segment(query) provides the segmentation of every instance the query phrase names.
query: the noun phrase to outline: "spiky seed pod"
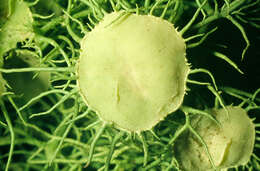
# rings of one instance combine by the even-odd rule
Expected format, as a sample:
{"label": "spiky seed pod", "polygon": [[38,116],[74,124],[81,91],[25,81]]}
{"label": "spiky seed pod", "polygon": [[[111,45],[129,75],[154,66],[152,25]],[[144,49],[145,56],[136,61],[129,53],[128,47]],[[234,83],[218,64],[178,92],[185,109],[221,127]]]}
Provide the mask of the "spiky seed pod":
{"label": "spiky seed pod", "polygon": [[[197,116],[193,117],[191,121],[191,125],[195,130],[203,139],[207,146],[212,157],[214,163],[217,169],[225,169],[238,166],[247,164],[252,154],[254,145],[255,137],[255,129],[254,125],[252,121],[248,116],[246,111],[239,107],[228,106],[227,108],[228,114],[225,109],[212,110],[211,112],[214,117],[220,122],[221,126],[218,125],[207,117]],[[174,146],[175,152],[177,159],[180,163],[182,169],[186,171],[192,170],[197,171],[213,170],[212,166],[209,160],[207,153],[205,152],[205,148],[199,140],[193,135],[189,132],[180,137]]]}
{"label": "spiky seed pod", "polygon": [[133,132],[138,132],[150,129],[170,113],[178,109],[182,103],[186,88],[186,81],[189,69],[185,56],[186,45],[183,39],[173,26],[172,24],[160,18],[148,15],[126,14],[122,12],[114,12],[105,16],[103,20],[89,33],[85,36],[81,43],[81,53],[77,72],[79,77],[78,82],[81,94],[89,106],[96,111],[100,118],[105,121],[112,123],[118,128]]}
{"label": "spiky seed pod", "polygon": [[18,42],[22,42],[26,40],[30,40],[33,39],[34,35],[32,23],[33,23],[33,19],[32,14],[29,8],[25,2],[21,1],[15,0],[11,3],[11,7],[8,6],[9,2],[8,0],[3,0],[3,7],[1,1],[1,5],[2,7],[0,9],[3,10],[0,14],[1,14],[0,19],[1,20],[0,25],[0,58],[7,52],[12,49],[15,48]]}
{"label": "spiky seed pod", "polygon": [[[7,0],[1,0],[0,11],[0,68],[3,67],[4,58],[3,57],[4,54],[12,49],[16,48],[16,46],[18,42],[22,42],[26,40],[31,40],[34,36],[32,24],[33,23],[33,19],[32,14],[29,8],[26,3],[22,1],[14,0],[11,2]],[[7,81],[5,81],[0,72],[0,97],[6,90],[5,86],[6,82]]]}

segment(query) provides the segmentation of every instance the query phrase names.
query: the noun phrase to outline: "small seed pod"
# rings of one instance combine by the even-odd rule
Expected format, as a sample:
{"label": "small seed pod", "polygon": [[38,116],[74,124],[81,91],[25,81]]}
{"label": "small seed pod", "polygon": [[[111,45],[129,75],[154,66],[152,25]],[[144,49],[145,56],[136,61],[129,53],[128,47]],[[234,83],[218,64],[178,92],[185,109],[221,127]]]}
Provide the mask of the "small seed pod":
{"label": "small seed pod", "polygon": [[[212,115],[220,122],[220,126],[208,118],[201,116],[194,116],[191,121],[191,125],[197,133],[201,136],[208,148],[209,152],[211,155],[216,168],[219,169],[226,169],[243,165],[247,164],[253,152],[254,143],[255,139],[255,128],[253,123],[248,116],[246,111],[239,107],[227,106],[227,111],[223,109],[215,110],[211,111]],[[211,163],[203,145],[191,132],[187,132],[177,140],[174,149],[176,157],[180,164],[181,168],[186,171],[192,171],[190,170],[198,171],[213,170]]]}
{"label": "small seed pod", "polygon": [[29,8],[25,2],[21,1],[15,0],[10,3],[9,2],[8,0],[3,0],[3,5],[2,7],[2,2],[1,0],[0,25],[0,58],[7,52],[12,49],[15,48],[18,42],[22,42],[26,40],[30,40],[33,39],[34,35],[32,23],[33,23],[33,19],[32,14]]}
{"label": "small seed pod", "polygon": [[[5,54],[11,50],[16,48],[18,42],[23,42],[27,40],[32,40],[34,36],[33,28],[32,23],[33,23],[33,19],[32,14],[29,8],[25,2],[16,0],[11,1],[7,0],[1,0],[0,11],[0,68],[5,66],[4,65],[4,57],[3,59],[4,54]],[[4,80],[4,79],[2,74],[0,74],[0,97],[6,90],[6,86],[5,88],[6,80]],[[27,84],[25,80],[25,85],[17,84],[16,80],[10,84],[16,84],[15,86],[18,87],[18,85],[23,87],[19,89],[26,88]],[[16,66],[12,64],[12,67],[16,68]],[[36,92],[32,88],[31,92]],[[20,80],[21,80],[18,76],[16,79]],[[29,93],[32,94],[34,93]]]}
{"label": "small seed pod", "polygon": [[186,47],[183,39],[173,26],[172,24],[160,18],[152,16],[126,13],[122,12],[114,12],[105,16],[103,20],[89,33],[85,36],[81,43],[81,53],[78,65],[78,83],[81,94],[86,102],[99,116],[103,120],[114,124],[117,128],[133,132],[138,132],[150,129],[170,113],[178,109],[182,103],[186,88],[186,81],[189,69],[185,56]]}

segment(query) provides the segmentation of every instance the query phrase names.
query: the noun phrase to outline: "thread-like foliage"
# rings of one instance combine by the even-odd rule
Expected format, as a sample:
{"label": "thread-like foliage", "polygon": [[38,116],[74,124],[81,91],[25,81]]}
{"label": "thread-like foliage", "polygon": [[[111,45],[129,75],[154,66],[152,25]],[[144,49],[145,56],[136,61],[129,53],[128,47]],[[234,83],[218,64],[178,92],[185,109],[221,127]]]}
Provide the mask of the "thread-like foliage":
{"label": "thread-like foliage", "polygon": [[[248,162],[242,166],[235,165],[237,170],[259,170],[259,140],[260,128],[258,115],[260,106],[259,90],[255,83],[251,88],[240,86],[235,87],[232,83],[245,77],[241,75],[225,78],[226,74],[236,71],[234,75],[242,73],[247,74],[245,64],[239,60],[246,61],[253,58],[250,46],[257,36],[250,32],[259,27],[259,0],[227,0],[223,1],[197,0],[190,1],[174,0],[130,0],[53,0],[49,1],[41,0],[0,0],[0,7],[0,166],[0,170],[83,170],[87,163],[87,169],[100,170],[179,170],[183,166],[174,150],[174,146],[179,138],[188,131],[200,142],[209,166],[218,168],[212,149],[197,129],[193,128],[192,119],[196,115],[205,118],[216,125],[221,125],[219,119],[210,113],[208,109],[214,107],[216,111],[220,108],[228,111],[227,105],[239,106],[245,110],[254,123],[256,134],[256,139],[253,151]],[[181,33],[187,48],[186,57],[190,65],[187,81],[187,92],[179,109],[148,130],[140,132],[131,132],[115,129],[116,126],[109,122],[105,122],[88,106],[80,95],[80,90],[77,83],[79,78],[77,70],[82,49],[80,44],[85,36],[91,33],[107,14],[124,11],[122,15],[117,18],[107,26],[108,28],[127,15],[152,15],[173,24],[177,31]],[[8,84],[8,74],[32,73],[32,77],[20,86],[26,89],[36,80],[42,80],[48,86],[27,99],[23,98],[30,90],[15,92],[14,88],[16,84]],[[29,63],[23,67],[7,64],[17,52],[28,53],[35,57],[36,65]],[[40,77],[45,74],[50,74],[47,83]],[[230,31],[229,35],[219,36],[226,30]],[[227,73],[219,77],[220,71]],[[102,50],[98,43],[96,48]],[[97,94],[101,99],[103,94]],[[129,32],[134,29],[129,28]]]}

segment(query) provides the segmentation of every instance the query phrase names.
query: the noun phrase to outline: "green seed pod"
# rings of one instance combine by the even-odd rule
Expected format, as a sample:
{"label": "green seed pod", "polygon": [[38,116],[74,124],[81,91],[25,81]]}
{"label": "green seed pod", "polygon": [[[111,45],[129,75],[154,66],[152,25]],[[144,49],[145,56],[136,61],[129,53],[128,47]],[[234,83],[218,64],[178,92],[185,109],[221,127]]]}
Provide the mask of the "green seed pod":
{"label": "green seed pod", "polygon": [[[212,157],[214,163],[217,169],[226,169],[238,166],[247,164],[253,152],[254,143],[255,139],[255,129],[254,125],[251,120],[248,116],[245,110],[239,107],[234,107],[231,106],[227,107],[228,115],[225,109],[213,110],[211,112],[216,118],[220,122],[221,126],[218,125],[207,117],[198,116],[194,116],[191,121],[191,125],[194,129],[203,139],[207,146]],[[197,171],[213,170],[212,166],[209,160],[207,153],[205,152],[205,148],[202,144],[193,134],[189,132],[180,137],[176,142],[175,147],[175,151],[176,157],[180,164],[182,169],[188,171],[192,170]]]}
{"label": "green seed pod", "polygon": [[0,29],[1,27],[5,22],[7,19],[10,7],[9,9],[9,1],[7,0],[1,0],[0,11]]}
{"label": "green seed pod", "polygon": [[[0,14],[0,18],[1,22],[0,23],[0,59],[3,55],[3,54],[16,47],[16,43],[24,41],[27,39],[29,40],[33,38],[34,35],[32,26],[33,18],[30,10],[25,2],[16,0],[10,2],[11,6],[10,8],[7,4],[8,0],[4,0],[3,2],[3,6],[1,1],[1,6],[0,11],[3,7],[3,10]],[[10,11],[5,8],[8,8],[12,11]]]}
{"label": "green seed pod", "polygon": [[189,69],[185,56],[186,45],[183,39],[173,26],[172,24],[160,18],[148,15],[126,14],[122,12],[115,12],[105,16],[103,20],[89,33],[85,36],[81,43],[82,50],[78,66],[78,83],[81,94],[89,106],[96,111],[100,118],[107,122],[113,123],[117,128],[129,131],[139,132],[150,129],[170,113],[178,109],[182,103],[186,88],[186,81]]}
{"label": "green seed pod", "polygon": [[[50,80],[50,73],[48,72],[40,72],[34,79],[34,77],[36,73],[34,72],[19,72],[17,73],[11,73],[3,74],[3,77],[11,88],[13,88],[9,91],[13,91],[16,95],[22,95],[22,102],[28,101],[32,98],[47,90],[49,88]],[[39,59],[36,55],[36,54],[28,50],[18,50],[10,56],[9,55],[8,59],[4,60],[4,64],[3,67],[7,69],[17,68],[38,67],[40,66],[40,62]]]}
{"label": "green seed pod", "polygon": [[[16,0],[10,1],[12,0],[1,0],[0,11],[0,68],[3,67],[4,63],[3,55],[12,49],[16,48],[17,43],[32,39],[34,36],[33,29],[32,25],[33,19],[31,12],[29,8],[25,2]],[[5,85],[6,81],[4,80],[2,75],[0,73],[0,97],[6,90]]]}

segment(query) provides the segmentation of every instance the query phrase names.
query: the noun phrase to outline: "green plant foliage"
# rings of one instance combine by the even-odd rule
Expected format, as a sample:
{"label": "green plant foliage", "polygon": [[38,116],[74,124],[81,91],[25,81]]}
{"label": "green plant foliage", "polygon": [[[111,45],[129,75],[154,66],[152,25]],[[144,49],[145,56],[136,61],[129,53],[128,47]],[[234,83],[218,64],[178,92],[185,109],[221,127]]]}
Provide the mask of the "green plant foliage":
{"label": "green plant foliage", "polygon": [[[30,100],[31,99],[36,96],[45,91],[49,88],[50,82],[50,73],[47,72],[43,73],[39,73],[35,76],[36,72],[24,72],[26,73],[21,73],[3,74],[3,77],[11,89],[10,91],[14,92],[18,97],[23,99],[23,103]],[[26,50],[19,50],[21,51],[16,51],[9,54],[9,56],[5,59],[3,67],[7,69],[16,68],[37,67],[41,66],[40,65],[39,59],[36,55],[36,54],[30,51]]]}
{"label": "green plant foliage", "polygon": [[[260,0],[129,0],[0,0],[0,170],[70,171],[91,170],[120,171],[124,170],[175,171],[191,166],[191,161],[199,161],[190,170],[206,170],[251,171],[260,170],[259,142],[260,128],[259,114],[260,110],[258,57],[258,37]],[[189,146],[181,147],[188,143],[196,145],[196,149]],[[180,150],[175,150],[181,140]],[[194,151],[181,154],[190,149]],[[235,117],[232,111],[237,111]],[[239,141],[243,136],[245,141]],[[189,63],[187,67],[186,57]],[[184,135],[188,138],[183,140]]]}

